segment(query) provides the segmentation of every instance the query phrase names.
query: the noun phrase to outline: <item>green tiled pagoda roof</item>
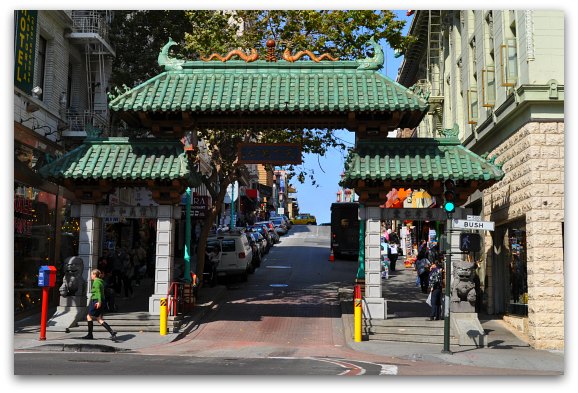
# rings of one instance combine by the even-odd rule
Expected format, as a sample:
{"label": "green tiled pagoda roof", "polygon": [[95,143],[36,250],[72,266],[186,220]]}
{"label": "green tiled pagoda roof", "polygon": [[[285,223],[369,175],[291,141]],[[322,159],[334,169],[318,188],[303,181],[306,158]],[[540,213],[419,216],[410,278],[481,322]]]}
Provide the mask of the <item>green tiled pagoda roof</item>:
{"label": "green tiled pagoda roof", "polygon": [[[165,68],[165,72],[113,98],[109,104],[110,110],[118,112],[158,112],[187,111],[199,113],[231,112],[260,113],[280,111],[325,113],[330,112],[377,112],[408,111],[425,112],[429,106],[426,101],[408,89],[378,72],[383,64],[383,53],[380,47],[375,43],[376,57],[354,61],[323,61],[317,62],[302,60],[291,62],[281,60],[274,62],[259,60],[249,63],[240,60],[218,61],[186,61],[174,59],[159,61]],[[170,41],[161,53],[160,58],[174,42]]]}
{"label": "green tiled pagoda roof", "polygon": [[132,182],[147,180],[161,180],[192,179],[197,175],[185,154],[182,143],[177,140],[161,140],[150,138],[133,139],[113,137],[105,139],[87,139],[83,144],[67,153],[63,156],[40,169],[41,175],[56,181],[65,179],[82,180],[111,180]]}
{"label": "green tiled pagoda roof", "polygon": [[345,176],[342,182],[346,187],[358,180],[387,180],[408,182],[422,180],[442,180],[449,179],[465,181],[479,181],[483,183],[491,184],[503,178],[504,173],[500,168],[462,146],[456,138],[388,138],[382,141],[360,141],[355,150],[351,151],[345,165]]}
{"label": "green tiled pagoda roof", "polygon": [[374,71],[358,71],[356,63],[353,67],[346,67],[346,62],[324,63],[308,63],[303,65],[281,61],[277,63],[257,62],[248,64],[238,61],[230,61],[226,63],[208,63],[198,62],[195,68],[164,72],[116,98],[109,103],[112,111],[151,111],[156,112],[179,111],[209,112],[230,111],[257,112],[286,110],[295,112],[314,111],[425,111],[428,105],[419,97],[394,81]]}

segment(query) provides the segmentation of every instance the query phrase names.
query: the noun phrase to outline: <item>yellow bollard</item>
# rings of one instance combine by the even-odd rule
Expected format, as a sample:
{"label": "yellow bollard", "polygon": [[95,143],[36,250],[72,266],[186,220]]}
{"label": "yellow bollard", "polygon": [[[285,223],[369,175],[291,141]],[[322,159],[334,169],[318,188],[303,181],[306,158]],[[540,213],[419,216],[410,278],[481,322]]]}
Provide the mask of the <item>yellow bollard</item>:
{"label": "yellow bollard", "polygon": [[168,316],[167,309],[167,298],[161,298],[160,301],[160,335],[164,335],[163,336],[167,334],[167,320]]}
{"label": "yellow bollard", "polygon": [[354,302],[354,341],[357,342],[361,342],[362,340],[362,310],[361,299],[355,299]]}
{"label": "yellow bollard", "polygon": [[359,285],[356,284],[354,292],[354,342],[362,342],[362,304],[361,289]]}

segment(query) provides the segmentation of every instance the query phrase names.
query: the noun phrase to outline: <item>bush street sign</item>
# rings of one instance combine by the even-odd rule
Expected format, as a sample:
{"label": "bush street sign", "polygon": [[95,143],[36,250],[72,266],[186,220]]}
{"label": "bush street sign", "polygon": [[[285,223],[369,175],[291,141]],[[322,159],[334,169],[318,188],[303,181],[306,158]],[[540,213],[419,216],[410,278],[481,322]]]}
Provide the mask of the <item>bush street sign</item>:
{"label": "bush street sign", "polygon": [[494,231],[494,222],[478,221],[471,220],[454,219],[452,222],[452,229],[460,229],[481,230]]}

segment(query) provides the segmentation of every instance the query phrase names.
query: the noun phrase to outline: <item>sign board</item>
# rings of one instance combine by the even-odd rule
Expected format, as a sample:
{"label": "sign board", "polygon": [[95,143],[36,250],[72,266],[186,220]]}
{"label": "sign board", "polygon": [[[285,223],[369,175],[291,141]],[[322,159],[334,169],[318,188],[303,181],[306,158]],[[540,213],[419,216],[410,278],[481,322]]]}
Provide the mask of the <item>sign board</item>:
{"label": "sign board", "polygon": [[302,162],[301,153],[301,148],[298,144],[288,143],[269,144],[253,143],[240,143],[238,146],[238,162],[245,164],[253,163],[258,164],[272,164],[276,165],[293,164],[299,164]]}
{"label": "sign board", "polygon": [[37,23],[38,19],[38,10],[15,10],[15,27],[14,42],[15,58],[14,65],[14,85],[26,93],[30,95],[33,87],[36,41],[38,29]]}
{"label": "sign board", "polygon": [[454,219],[452,222],[452,228],[455,229],[483,230],[492,231],[494,230],[494,222],[488,221],[475,221],[471,220]]}
{"label": "sign board", "polygon": [[469,221],[482,221],[481,218],[481,216],[469,215],[467,215],[466,220]]}
{"label": "sign board", "polygon": [[284,208],[278,208],[277,210],[277,214],[280,215],[284,215]]}
{"label": "sign board", "polygon": [[209,206],[209,196],[204,196],[192,195],[191,198],[191,206],[190,217],[198,219],[203,219],[207,217]]}

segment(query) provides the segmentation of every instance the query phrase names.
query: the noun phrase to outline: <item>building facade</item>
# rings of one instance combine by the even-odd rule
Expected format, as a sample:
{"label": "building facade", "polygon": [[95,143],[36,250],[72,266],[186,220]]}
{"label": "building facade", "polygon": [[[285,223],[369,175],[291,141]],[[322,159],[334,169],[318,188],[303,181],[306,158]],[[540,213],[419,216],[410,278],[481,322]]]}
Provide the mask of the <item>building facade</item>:
{"label": "building facade", "polygon": [[[44,179],[37,173],[41,167],[59,157],[79,143],[86,136],[85,125],[106,128],[108,112],[105,93],[114,51],[107,41],[107,27],[110,22],[110,13],[103,11],[18,10],[14,12],[14,224],[14,313],[18,316],[37,311],[40,305],[40,289],[37,284],[38,269],[43,265],[55,265],[61,278],[63,264],[66,258],[78,254],[79,238],[79,219],[72,217],[71,209],[76,197],[69,190]],[[57,288],[51,292],[51,305],[58,301]]]}
{"label": "building facade", "polygon": [[410,31],[418,39],[408,49],[398,75],[398,82],[408,87],[413,85],[429,95],[430,110],[427,117],[413,133],[404,130],[404,136],[435,137],[442,128],[459,128],[459,137],[463,145],[479,155],[486,155],[503,169],[505,177],[487,190],[473,194],[463,207],[469,207],[484,220],[495,222],[495,232],[483,232],[485,248],[477,255],[481,297],[480,311],[503,316],[504,320],[528,337],[533,346],[540,349],[564,349],[564,100],[564,13],[560,11],[538,10],[492,10],[440,11],[415,11]]}

